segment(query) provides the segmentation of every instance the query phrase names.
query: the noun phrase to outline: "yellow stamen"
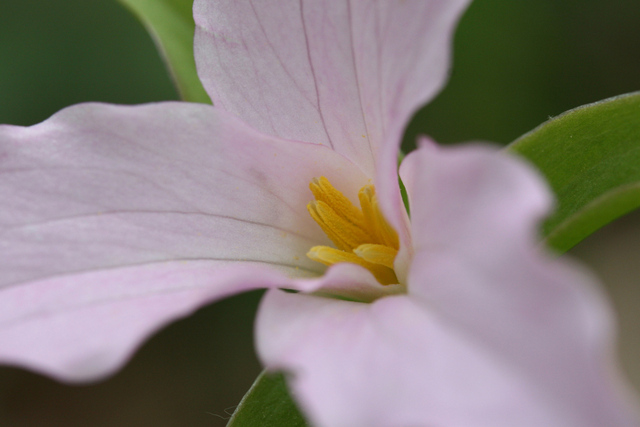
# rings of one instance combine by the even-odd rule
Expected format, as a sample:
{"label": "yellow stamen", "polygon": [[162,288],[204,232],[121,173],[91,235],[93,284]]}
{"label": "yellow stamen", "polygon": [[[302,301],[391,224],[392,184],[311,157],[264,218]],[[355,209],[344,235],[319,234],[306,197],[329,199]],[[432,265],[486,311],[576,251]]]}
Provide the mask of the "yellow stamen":
{"label": "yellow stamen", "polygon": [[386,221],[378,205],[377,197],[375,193],[375,189],[373,185],[367,185],[360,190],[358,195],[367,227],[375,233],[376,242],[399,250],[399,242],[397,233],[393,229]]}
{"label": "yellow stamen", "polygon": [[351,250],[372,239],[363,229],[338,215],[334,209],[328,204],[322,201],[315,201],[307,205],[308,210],[312,217],[321,227],[330,239],[342,250]]}
{"label": "yellow stamen", "polygon": [[375,244],[363,244],[352,251],[359,257],[371,263],[383,265],[392,269],[394,268],[394,261],[398,251],[392,247]]}
{"label": "yellow stamen", "polygon": [[324,264],[328,266],[339,263],[348,262],[360,265],[368,269],[373,274],[377,281],[384,285],[399,283],[393,269],[385,266],[368,262],[352,252],[348,252],[325,246],[315,246],[306,254],[310,259]]}
{"label": "yellow stamen", "polygon": [[356,224],[362,224],[363,220],[363,214],[357,207],[352,204],[350,200],[339,191],[332,186],[328,179],[323,176],[322,177],[313,179],[309,186],[316,200],[327,203],[339,216],[345,220],[353,222]]}
{"label": "yellow stamen", "polygon": [[393,267],[399,247],[398,235],[386,221],[380,209],[373,185],[364,186],[358,194],[361,210],[355,206],[324,177],[312,179],[310,187],[316,201],[309,203],[307,207],[312,218],[316,221],[338,249],[322,246],[313,247],[306,256],[327,266],[342,262],[351,262],[367,268],[382,285],[398,283]]}

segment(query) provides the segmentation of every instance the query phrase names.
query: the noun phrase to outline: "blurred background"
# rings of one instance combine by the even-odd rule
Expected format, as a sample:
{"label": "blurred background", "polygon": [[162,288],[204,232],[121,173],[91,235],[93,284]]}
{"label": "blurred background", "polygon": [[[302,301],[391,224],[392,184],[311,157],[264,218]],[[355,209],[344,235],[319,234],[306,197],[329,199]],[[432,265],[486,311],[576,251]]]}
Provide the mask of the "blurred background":
{"label": "blurred background", "polygon": [[[421,132],[445,143],[484,139],[505,145],[552,116],[580,105],[640,89],[640,3],[634,0],[476,0],[462,19],[455,41],[454,65],[450,83],[435,101],[417,114],[406,134],[407,149]],[[123,370],[101,383],[71,387],[16,368],[0,367],[0,426],[221,426],[260,370],[252,346],[252,321],[261,292],[253,292],[211,305],[165,329],[146,343]],[[0,3],[0,123],[27,125],[38,123],[65,106],[86,101],[132,104],[177,99],[176,92],[149,36],[135,18],[114,0],[5,0]],[[583,259],[601,278],[619,316],[621,361],[631,381],[640,389],[640,214],[631,214],[602,229],[573,250],[573,255]]]}

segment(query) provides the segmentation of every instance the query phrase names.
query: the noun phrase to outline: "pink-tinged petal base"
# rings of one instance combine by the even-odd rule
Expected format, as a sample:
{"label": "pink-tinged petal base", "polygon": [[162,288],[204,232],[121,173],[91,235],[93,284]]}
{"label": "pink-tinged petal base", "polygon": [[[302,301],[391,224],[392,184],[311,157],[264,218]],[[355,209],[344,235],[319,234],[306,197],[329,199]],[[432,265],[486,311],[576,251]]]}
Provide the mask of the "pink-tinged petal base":
{"label": "pink-tinged petal base", "polygon": [[496,427],[519,426],[589,427],[638,425],[637,410],[629,404],[631,395],[615,368],[611,314],[591,278],[566,260],[555,260],[540,252],[535,233],[536,223],[549,206],[549,195],[541,180],[522,162],[486,147],[441,148],[425,145],[406,158],[401,170],[410,195],[414,254],[409,274],[408,295],[383,297],[370,304],[341,301],[270,291],[262,302],[257,322],[257,347],[266,367],[290,372],[290,382],[296,399],[317,426],[409,426]]}

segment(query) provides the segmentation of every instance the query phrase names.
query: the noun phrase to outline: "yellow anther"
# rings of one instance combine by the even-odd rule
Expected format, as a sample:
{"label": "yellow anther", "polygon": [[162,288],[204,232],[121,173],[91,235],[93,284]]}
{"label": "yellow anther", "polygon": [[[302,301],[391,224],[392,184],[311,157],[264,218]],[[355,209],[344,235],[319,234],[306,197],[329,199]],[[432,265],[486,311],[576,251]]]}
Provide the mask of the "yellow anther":
{"label": "yellow anther", "polygon": [[310,184],[310,188],[316,200],[307,205],[308,210],[312,217],[332,241],[338,249],[322,246],[313,247],[307,255],[311,259],[327,265],[331,265],[342,262],[351,262],[367,268],[382,285],[398,283],[393,267],[399,247],[398,235],[386,221],[378,205],[374,187],[370,185],[363,187],[358,194],[361,206],[361,210],[355,206],[324,177],[314,178]]}
{"label": "yellow anther", "polygon": [[379,207],[375,190],[374,185],[367,185],[360,190],[358,195],[364,217],[364,221],[369,231],[374,235],[375,241],[372,242],[399,249],[399,243],[398,236],[394,229],[387,223]]}
{"label": "yellow anther", "polygon": [[357,264],[368,269],[374,276],[378,282],[384,285],[395,284],[399,282],[393,269],[385,266],[368,262],[358,256],[352,252],[343,251],[325,246],[314,246],[306,255],[313,260],[329,266],[334,264],[347,262]]}
{"label": "yellow anther", "polygon": [[337,214],[333,207],[322,201],[315,201],[307,205],[308,210],[312,217],[321,227],[327,235],[340,249],[350,251],[366,242],[371,241],[371,236],[356,224],[343,218]]}
{"label": "yellow anther", "polygon": [[313,179],[309,186],[316,200],[324,202],[328,205],[343,219],[358,225],[363,224],[363,214],[352,202],[339,191],[332,186],[328,179],[323,176],[322,177]]}
{"label": "yellow anther", "polygon": [[359,257],[371,263],[383,265],[392,269],[394,268],[394,261],[398,251],[392,247],[375,244],[363,244],[352,251]]}

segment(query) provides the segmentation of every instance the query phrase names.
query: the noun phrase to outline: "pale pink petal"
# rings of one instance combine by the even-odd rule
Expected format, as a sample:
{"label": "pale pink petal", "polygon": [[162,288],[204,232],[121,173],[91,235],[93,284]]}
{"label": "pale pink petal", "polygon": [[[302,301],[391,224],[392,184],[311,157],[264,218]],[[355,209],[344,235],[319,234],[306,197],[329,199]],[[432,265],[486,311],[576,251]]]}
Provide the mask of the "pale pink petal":
{"label": "pale pink petal", "polygon": [[[499,153],[496,147],[478,144],[446,148],[424,139],[421,144],[421,148],[409,154],[401,165],[400,174],[409,194],[412,217],[413,247],[415,252],[443,254],[451,252],[469,259],[474,266],[483,263],[494,266],[498,270],[503,270],[505,257],[518,255],[524,250],[531,252],[535,242],[539,239],[538,230],[539,221],[550,211],[552,204],[551,194],[543,179],[521,160]],[[519,252],[514,253],[513,248],[520,248]]]}
{"label": "pale pink petal", "polygon": [[[318,277],[325,268],[304,256],[311,246],[329,242],[305,209],[312,196],[307,186],[313,177],[324,175],[352,197],[369,179],[340,155],[323,146],[285,141],[260,135],[226,113],[204,105],[167,103],[134,107],[89,104],[68,108],[41,124],[28,128],[0,126],[0,197],[3,201],[0,219],[0,301],[5,308],[0,311],[0,360],[26,364],[64,378],[79,379],[103,374],[117,366],[139,340],[163,323],[217,297],[255,287],[280,285],[305,290],[324,284],[286,281],[286,277]],[[87,330],[104,337],[99,358],[94,343],[80,339]],[[128,331],[122,328],[122,319],[138,318]],[[66,350],[56,350],[55,340],[72,343]],[[86,362],[85,358],[104,359],[103,364]],[[169,292],[176,295],[175,300],[163,296]],[[254,273],[248,281],[246,271],[270,273]],[[268,279],[279,270],[278,280]],[[46,353],[45,346],[58,355]],[[10,344],[20,337],[20,344]],[[229,283],[240,283],[235,289]]]}
{"label": "pale pink petal", "polygon": [[327,145],[349,158],[373,178],[374,163],[383,144],[389,144],[388,153],[395,158],[403,129],[416,108],[428,101],[443,85],[449,66],[450,45],[455,24],[469,0],[352,1],[348,0],[331,0],[260,2],[248,0],[195,0],[194,15],[196,23],[195,52],[200,78],[215,104],[237,115],[260,131],[281,137]]}
{"label": "pale pink petal", "polygon": [[[273,289],[263,298],[257,321],[257,348],[263,362],[269,369],[286,371],[294,397],[315,427],[357,427],[434,426],[461,427],[568,427],[637,426],[634,416],[602,379],[606,374],[597,365],[587,366],[581,362],[594,356],[592,349],[584,349],[585,356],[571,349],[556,359],[545,357],[537,364],[522,366],[510,348],[528,349],[548,342],[530,342],[526,332],[511,342],[507,350],[483,339],[440,313],[437,309],[409,295],[384,297],[370,304],[342,301],[301,294],[289,294]],[[493,319],[505,322],[513,321],[508,314],[497,313]],[[552,371],[558,378],[550,383],[545,369]],[[553,325],[548,324],[545,332],[554,335]]]}
{"label": "pale pink petal", "polygon": [[[550,193],[543,181],[527,164],[487,146],[472,146],[453,148],[438,148],[426,140],[421,148],[407,157],[400,171],[410,196],[414,256],[408,281],[409,293],[425,302],[441,318],[509,362],[511,368],[525,372],[534,379],[537,387],[567,408],[589,414],[588,408],[606,415],[616,409],[616,391],[624,389],[615,369],[612,317],[607,304],[591,277],[567,260],[553,259],[539,249],[537,228],[539,220],[550,209]],[[601,421],[592,425],[618,425]]]}
{"label": "pale pink petal", "polygon": [[356,197],[357,190],[369,180],[351,164],[330,150],[313,144],[294,143],[260,135],[227,114],[210,107],[192,104],[167,103],[135,107],[86,105],[70,108],[31,128],[0,127],[0,198],[3,202],[0,218],[0,265],[2,286],[48,277],[54,274],[66,274],[94,269],[178,259],[215,259],[253,261],[281,266],[285,270],[318,273],[324,269],[304,256],[311,246],[329,242],[308,213],[305,206],[313,198],[308,186],[313,177],[325,175],[347,194]]}
{"label": "pale pink petal", "polygon": [[302,279],[296,280],[293,289],[300,289],[308,291],[315,291],[316,294],[332,298],[344,298],[357,301],[368,302],[372,301],[382,296],[406,293],[406,288],[402,285],[398,284],[386,285],[381,285],[369,271],[355,264],[347,263],[340,263],[330,267],[323,276],[316,279]]}
{"label": "pale pink petal", "polygon": [[26,283],[0,291],[0,362],[25,367],[67,381],[88,381],[103,377],[120,368],[147,337],[171,321],[189,314],[202,305],[225,296],[260,287],[293,286],[290,279],[273,269],[249,263],[243,264],[201,260],[197,261],[170,261],[133,267],[96,271]]}

